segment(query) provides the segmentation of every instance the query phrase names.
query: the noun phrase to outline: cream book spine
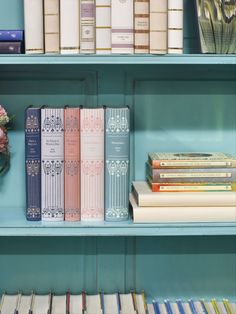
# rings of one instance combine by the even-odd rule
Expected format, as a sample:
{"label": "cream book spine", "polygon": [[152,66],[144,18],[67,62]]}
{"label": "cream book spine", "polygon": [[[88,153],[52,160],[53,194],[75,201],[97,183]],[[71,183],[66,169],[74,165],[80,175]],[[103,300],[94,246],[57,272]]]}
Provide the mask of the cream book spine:
{"label": "cream book spine", "polygon": [[59,0],[44,0],[44,39],[45,53],[52,54],[59,54],[60,50],[60,35],[59,30],[60,32],[59,21]]}
{"label": "cream book spine", "polygon": [[81,10],[80,21],[81,25],[80,26],[80,33],[81,31],[80,38],[81,38],[80,43],[80,52],[83,54],[91,54],[95,53],[95,0],[79,0],[81,1],[80,5],[81,7],[80,12]]}
{"label": "cream book spine", "polygon": [[99,54],[110,54],[111,52],[111,0],[96,0],[96,53]]}
{"label": "cream book spine", "polygon": [[167,1],[169,0],[150,0],[150,53],[153,54],[166,54],[167,52]]}
{"label": "cream book spine", "polygon": [[134,5],[134,51],[135,53],[148,54],[149,52],[149,0],[135,0]]}
{"label": "cream book spine", "polygon": [[80,50],[80,9],[79,0],[60,0],[60,50],[61,54],[78,54]]}
{"label": "cream book spine", "polygon": [[168,53],[178,54],[182,54],[183,52],[183,0],[168,0]]}
{"label": "cream book spine", "polygon": [[44,53],[44,41],[43,18],[43,0],[24,0],[24,17],[25,39],[25,50],[26,54],[37,54]]}
{"label": "cream book spine", "polygon": [[133,32],[134,24],[134,4],[133,0],[111,0],[111,20],[112,30],[111,28],[112,36],[112,53],[126,54],[130,54],[134,53],[134,30]]}

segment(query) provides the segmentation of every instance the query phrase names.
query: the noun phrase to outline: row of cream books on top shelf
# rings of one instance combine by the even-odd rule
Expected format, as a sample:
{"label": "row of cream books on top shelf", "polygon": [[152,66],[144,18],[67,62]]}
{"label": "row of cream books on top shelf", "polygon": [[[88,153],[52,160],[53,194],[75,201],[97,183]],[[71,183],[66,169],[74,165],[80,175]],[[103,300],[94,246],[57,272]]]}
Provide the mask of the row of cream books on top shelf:
{"label": "row of cream books on top shelf", "polygon": [[43,53],[60,54],[108,54],[112,53],[125,54],[142,53],[149,54],[183,53],[183,0],[121,0],[123,1],[114,0],[24,0],[25,44],[25,50],[27,54]]}
{"label": "row of cream books on top shelf", "polygon": [[105,294],[102,292],[95,295],[88,295],[83,292],[81,295],[71,295],[69,291],[67,294],[61,295],[55,295],[51,293],[45,295],[41,295],[32,293],[31,295],[23,295],[20,293],[13,295],[3,294],[0,305],[0,314],[236,314],[236,302],[230,302],[226,299],[220,300],[212,299],[211,301],[199,300],[190,300],[186,301],[178,300],[174,301],[166,300],[159,302],[155,299],[151,303],[147,303],[145,297],[144,293],[138,294],[133,292],[125,294],[116,293],[112,294]]}

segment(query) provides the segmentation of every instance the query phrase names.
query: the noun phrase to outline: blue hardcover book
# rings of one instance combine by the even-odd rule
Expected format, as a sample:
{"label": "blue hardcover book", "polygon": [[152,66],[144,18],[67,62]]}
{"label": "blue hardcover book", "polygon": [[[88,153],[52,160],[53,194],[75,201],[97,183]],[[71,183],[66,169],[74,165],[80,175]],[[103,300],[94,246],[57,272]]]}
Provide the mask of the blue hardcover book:
{"label": "blue hardcover book", "polygon": [[194,314],[198,314],[195,307],[193,300],[189,300],[189,304],[192,312]]}
{"label": "blue hardcover book", "polygon": [[105,221],[123,221],[128,219],[128,209],[129,201],[128,197],[129,193],[129,172],[130,156],[129,152],[130,148],[130,111],[128,107],[121,108],[106,108],[105,113],[105,196]]}
{"label": "blue hardcover book", "polygon": [[0,41],[23,41],[23,30],[0,30]]}
{"label": "blue hardcover book", "polygon": [[41,220],[41,131],[40,133],[41,118],[40,109],[36,108],[28,107],[25,112],[25,153],[26,175],[26,216],[27,220],[34,221]]}
{"label": "blue hardcover book", "polygon": [[185,314],[185,313],[182,302],[181,300],[177,300],[177,303],[180,314]]}

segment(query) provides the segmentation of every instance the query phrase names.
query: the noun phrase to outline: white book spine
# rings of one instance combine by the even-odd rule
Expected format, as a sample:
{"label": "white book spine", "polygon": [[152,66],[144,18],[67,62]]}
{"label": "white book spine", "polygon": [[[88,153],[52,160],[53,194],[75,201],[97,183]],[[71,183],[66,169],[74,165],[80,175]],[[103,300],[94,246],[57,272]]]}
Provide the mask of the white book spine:
{"label": "white book spine", "polygon": [[111,0],[96,0],[96,53],[99,54],[110,54],[111,52]]}
{"label": "white book spine", "polygon": [[134,45],[135,53],[143,53],[141,54],[149,53],[149,0],[135,0],[134,5]]}
{"label": "white book spine", "polygon": [[44,41],[43,18],[43,0],[24,0],[24,17],[25,39],[25,50],[26,54],[37,54],[44,53]]}
{"label": "white book spine", "polygon": [[111,9],[112,15],[111,13],[112,35],[112,53],[129,54],[134,53],[134,33],[133,29],[134,11],[134,4],[133,0],[111,0]]}
{"label": "white book spine", "polygon": [[41,184],[42,221],[60,221],[64,220],[64,109],[55,109],[43,108],[41,111],[41,158],[42,162],[41,173]]}
{"label": "white book spine", "polygon": [[81,0],[80,9],[81,14],[80,17],[80,32],[81,32],[80,36],[81,40],[80,41],[80,52],[86,54],[91,54],[95,53],[95,0]]}
{"label": "white book spine", "polygon": [[150,53],[153,54],[166,54],[167,52],[167,0],[150,0]]}
{"label": "white book spine", "polygon": [[60,43],[59,22],[59,0],[44,0],[44,39],[45,53],[56,54],[60,53],[60,47],[59,49]]}
{"label": "white book spine", "polygon": [[183,53],[183,0],[168,0],[168,53],[181,54]]}
{"label": "white book spine", "polygon": [[60,50],[61,54],[78,54],[80,50],[80,9],[79,0],[60,0]]}

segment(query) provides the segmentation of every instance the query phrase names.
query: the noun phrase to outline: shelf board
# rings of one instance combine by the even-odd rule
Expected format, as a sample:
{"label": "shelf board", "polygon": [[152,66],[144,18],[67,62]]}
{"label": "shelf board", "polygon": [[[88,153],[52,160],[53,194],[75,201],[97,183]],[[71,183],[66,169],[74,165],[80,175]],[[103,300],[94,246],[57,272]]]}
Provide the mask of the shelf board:
{"label": "shelf board", "polygon": [[216,65],[220,64],[225,65],[231,65],[236,64],[236,55],[198,54],[194,54],[172,55],[167,55],[100,55],[29,55],[0,55],[0,65],[22,65],[53,64],[67,64],[94,65],[118,65],[122,64],[133,65],[179,65],[177,64],[186,65]]}
{"label": "shelf board", "polygon": [[146,224],[135,224],[130,220],[126,222],[119,222],[115,223],[107,222],[87,223],[83,222],[30,222],[25,219],[24,210],[23,208],[6,208],[5,210],[1,209],[0,214],[0,236],[166,236],[211,235],[236,235],[236,223],[196,223]]}

